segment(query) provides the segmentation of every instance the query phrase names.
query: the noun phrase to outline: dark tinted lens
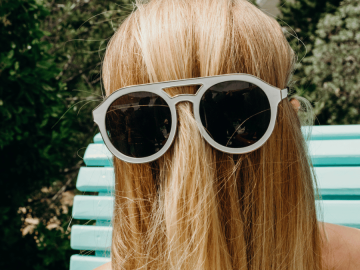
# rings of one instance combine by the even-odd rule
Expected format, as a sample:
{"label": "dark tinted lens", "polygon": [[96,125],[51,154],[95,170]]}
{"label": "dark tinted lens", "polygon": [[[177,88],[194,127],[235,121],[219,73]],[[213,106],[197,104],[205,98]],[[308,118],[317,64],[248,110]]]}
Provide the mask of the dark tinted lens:
{"label": "dark tinted lens", "polygon": [[239,148],[251,145],[258,141],[265,134],[270,122],[270,106],[268,98],[262,89],[251,83],[239,81],[230,81],[217,84],[208,89],[202,97],[200,105],[200,115],[202,123],[211,137],[218,143],[224,146],[232,148]]}
{"label": "dark tinted lens", "polygon": [[155,94],[147,92],[137,92],[122,96],[113,102],[108,109],[106,116],[106,128],[110,140],[116,149],[127,156],[139,158],[147,157],[156,153],[164,146],[169,136],[171,125],[171,113],[168,105],[163,98]]}

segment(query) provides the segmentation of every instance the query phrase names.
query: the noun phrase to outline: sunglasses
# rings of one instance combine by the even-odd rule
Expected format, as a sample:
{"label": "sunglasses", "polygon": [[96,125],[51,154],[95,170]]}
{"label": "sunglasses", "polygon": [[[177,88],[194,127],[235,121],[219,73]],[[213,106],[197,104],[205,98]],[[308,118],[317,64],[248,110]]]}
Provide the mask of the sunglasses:
{"label": "sunglasses", "polygon": [[[177,80],[146,84],[124,87],[115,91],[93,110],[94,121],[98,126],[105,144],[112,154],[123,161],[131,163],[145,163],[153,161],[162,156],[170,147],[175,137],[177,126],[177,120],[176,103],[187,101],[192,103],[194,116],[203,137],[211,146],[222,152],[233,154],[241,154],[253,151],[260,147],[268,140],[274,129],[278,105],[281,100],[287,98],[288,88],[280,89],[269,84],[254,76],[247,74],[234,73],[222,75]],[[196,94],[183,94],[171,97],[164,90],[165,88],[201,85]]]}

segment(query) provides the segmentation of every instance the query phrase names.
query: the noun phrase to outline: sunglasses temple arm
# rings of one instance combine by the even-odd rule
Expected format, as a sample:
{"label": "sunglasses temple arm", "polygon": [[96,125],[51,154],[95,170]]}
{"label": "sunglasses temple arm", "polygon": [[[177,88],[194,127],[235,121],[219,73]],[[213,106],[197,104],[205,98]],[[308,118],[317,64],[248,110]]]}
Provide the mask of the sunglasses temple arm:
{"label": "sunglasses temple arm", "polygon": [[286,98],[288,94],[288,89],[289,89],[287,86],[286,88],[281,90],[281,100]]}

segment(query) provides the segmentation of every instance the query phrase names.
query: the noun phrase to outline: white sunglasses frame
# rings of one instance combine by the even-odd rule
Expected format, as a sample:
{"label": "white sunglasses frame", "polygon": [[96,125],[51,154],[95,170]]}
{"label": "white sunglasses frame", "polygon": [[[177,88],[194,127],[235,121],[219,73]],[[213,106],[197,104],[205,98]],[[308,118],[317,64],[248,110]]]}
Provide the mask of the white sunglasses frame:
{"label": "white sunglasses frame", "polygon": [[[211,146],[220,151],[231,154],[241,154],[248,153],[257,149],[263,145],[269,138],[273,131],[275,125],[278,105],[280,101],[286,98],[288,94],[288,88],[282,89],[273,86],[265,82],[259,78],[249,74],[235,73],[229,74],[176,80],[130,86],[121,88],[115,91],[102,102],[92,111],[94,122],[98,125],[101,135],[108,150],[116,157],[126,162],[138,164],[151,162],[159,158],[169,149],[173,142],[177,129],[177,120],[176,105],[180,102],[187,101],[193,103],[193,108],[194,116],[198,124],[199,129],[202,136]],[[212,86],[227,81],[240,81],[252,83],[262,89],[267,96],[270,104],[271,114],[270,122],[268,128],[263,136],[255,143],[249,146],[238,148],[231,148],[223,146],[212,139],[203,126],[200,117],[200,101],[205,92]],[[106,131],[106,114],[109,107],[115,100],[124,95],[137,92],[148,92],[156,94],[164,99],[169,106],[171,113],[171,128],[169,136],[164,146],[157,152],[151,156],[140,158],[131,157],[123,154],[114,147],[109,138]],[[195,94],[184,94],[178,95],[171,97],[162,89],[173,87],[189,86],[191,85],[202,85]]]}

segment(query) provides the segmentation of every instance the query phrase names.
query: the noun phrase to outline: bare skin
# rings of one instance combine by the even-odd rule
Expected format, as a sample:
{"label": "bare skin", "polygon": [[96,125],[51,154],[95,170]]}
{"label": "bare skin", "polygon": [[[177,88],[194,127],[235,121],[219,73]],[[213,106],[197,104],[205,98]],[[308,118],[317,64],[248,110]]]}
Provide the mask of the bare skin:
{"label": "bare skin", "polygon": [[93,270],[111,270],[111,262],[109,262],[100,266]]}
{"label": "bare skin", "polygon": [[298,112],[301,107],[301,105],[299,101],[297,99],[293,98],[290,100],[290,102],[292,105],[295,111]]}
{"label": "bare skin", "polygon": [[[324,269],[339,270],[360,270],[360,229],[342,226],[329,223],[325,223],[325,229],[329,240],[329,244],[325,244],[323,248],[323,261],[325,265]],[[95,269],[96,270],[111,270],[111,261]],[[323,236],[323,232],[321,231],[321,232]]]}
{"label": "bare skin", "polygon": [[329,223],[325,223],[325,228],[327,236],[329,240],[329,244],[324,244],[323,249],[323,260],[325,269],[338,270],[353,270],[360,269],[360,229],[342,226]]}

